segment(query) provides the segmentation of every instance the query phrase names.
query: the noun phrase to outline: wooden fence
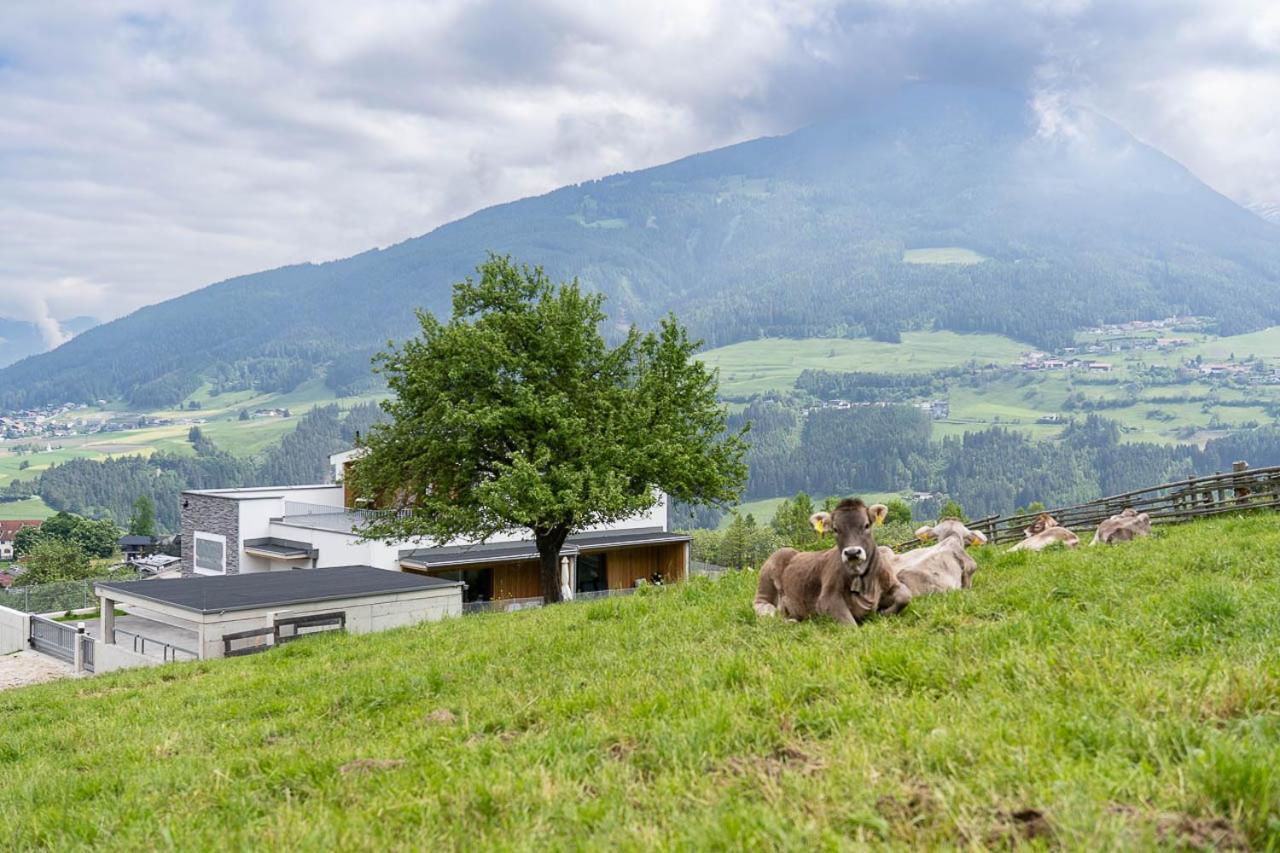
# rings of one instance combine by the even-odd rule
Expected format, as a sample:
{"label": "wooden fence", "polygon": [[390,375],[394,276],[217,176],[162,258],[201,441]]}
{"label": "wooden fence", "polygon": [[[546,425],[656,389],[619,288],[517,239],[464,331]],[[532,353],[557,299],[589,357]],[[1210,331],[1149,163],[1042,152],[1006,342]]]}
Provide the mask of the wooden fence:
{"label": "wooden fence", "polygon": [[[1280,466],[1251,470],[1245,462],[1236,462],[1231,472],[1199,476],[1119,494],[1080,504],[1046,510],[1061,524],[1079,534],[1094,530],[1102,522],[1128,508],[1149,514],[1153,524],[1186,522],[1198,518],[1234,512],[1261,509],[1280,509]],[[1023,532],[1040,513],[1026,513],[1012,516],[991,516],[970,522],[967,527],[983,532],[992,544],[1015,542],[1025,537]],[[922,544],[918,539],[895,546],[895,550],[909,549]]]}

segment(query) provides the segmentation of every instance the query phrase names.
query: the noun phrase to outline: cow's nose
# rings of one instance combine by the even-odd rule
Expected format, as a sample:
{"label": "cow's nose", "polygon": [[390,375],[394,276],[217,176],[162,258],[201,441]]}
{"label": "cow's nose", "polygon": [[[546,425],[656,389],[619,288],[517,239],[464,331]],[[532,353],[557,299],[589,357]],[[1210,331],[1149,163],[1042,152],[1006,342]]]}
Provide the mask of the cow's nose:
{"label": "cow's nose", "polygon": [[866,556],[865,550],[861,547],[856,546],[843,549],[842,555],[847,562],[860,562],[864,560]]}

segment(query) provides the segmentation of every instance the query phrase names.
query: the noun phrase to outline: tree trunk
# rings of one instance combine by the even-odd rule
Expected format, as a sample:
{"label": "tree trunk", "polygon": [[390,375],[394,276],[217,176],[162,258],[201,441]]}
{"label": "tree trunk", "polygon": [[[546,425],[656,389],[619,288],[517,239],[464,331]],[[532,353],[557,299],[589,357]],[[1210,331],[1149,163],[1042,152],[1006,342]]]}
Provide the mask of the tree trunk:
{"label": "tree trunk", "polygon": [[567,528],[555,528],[547,531],[535,531],[535,542],[539,554],[540,572],[540,584],[544,603],[548,604],[562,602],[560,568],[560,553],[568,534]]}

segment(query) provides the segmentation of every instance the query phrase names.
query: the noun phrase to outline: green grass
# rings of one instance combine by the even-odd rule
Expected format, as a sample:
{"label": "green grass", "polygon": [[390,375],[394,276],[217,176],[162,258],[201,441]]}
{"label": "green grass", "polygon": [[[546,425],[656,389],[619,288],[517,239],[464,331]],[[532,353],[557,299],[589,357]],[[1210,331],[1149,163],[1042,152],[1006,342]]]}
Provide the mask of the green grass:
{"label": "green grass", "polygon": [[1272,514],[1199,523],[1130,546],[1035,555],[981,551],[973,591],[918,600],[903,616],[849,629],[824,621],[796,625],[754,618],[751,573],[618,599],[508,615],[474,617],[365,637],[315,638],[251,658],[175,665],[0,693],[0,755],[11,783],[0,787],[0,848],[301,849],[829,849],[875,845],[911,849],[1014,844],[1029,825],[1047,832],[1037,843],[1092,850],[1199,844],[1215,828],[1259,849],[1280,842],[1280,530]]}
{"label": "green grass", "polygon": [[970,249],[959,247],[935,247],[904,250],[902,261],[912,264],[940,264],[973,265],[984,262],[987,257]]}
{"label": "green grass", "polygon": [[976,362],[1010,365],[1029,347],[1005,337],[986,334],[958,334],[950,332],[908,332],[902,334],[902,344],[893,344],[864,339],[759,339],[710,350],[699,356],[705,363],[720,370],[721,394],[732,396],[791,389],[797,377],[805,368],[886,373],[919,373]]}
{"label": "green grass", "polygon": [[56,512],[43,502],[43,498],[33,497],[24,500],[12,502],[0,502],[0,520],[46,519]]}

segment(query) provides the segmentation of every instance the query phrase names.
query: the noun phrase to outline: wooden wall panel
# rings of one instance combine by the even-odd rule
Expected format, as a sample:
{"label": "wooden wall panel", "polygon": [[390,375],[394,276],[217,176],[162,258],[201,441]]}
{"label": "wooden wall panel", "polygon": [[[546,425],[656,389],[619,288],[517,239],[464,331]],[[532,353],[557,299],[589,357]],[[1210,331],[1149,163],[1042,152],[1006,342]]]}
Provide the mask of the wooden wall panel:
{"label": "wooden wall panel", "polygon": [[685,547],[682,542],[658,545],[605,550],[609,589],[620,589],[632,587],[638,579],[650,580],[655,571],[661,573],[666,583],[678,582],[685,579]]}
{"label": "wooden wall panel", "polygon": [[496,564],[490,567],[493,572],[493,600],[540,597],[541,593],[540,576],[540,567],[538,561],[524,561],[520,562]]}

